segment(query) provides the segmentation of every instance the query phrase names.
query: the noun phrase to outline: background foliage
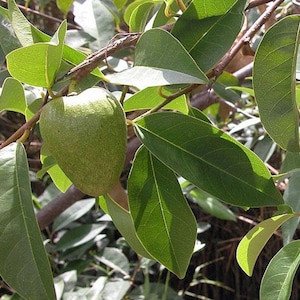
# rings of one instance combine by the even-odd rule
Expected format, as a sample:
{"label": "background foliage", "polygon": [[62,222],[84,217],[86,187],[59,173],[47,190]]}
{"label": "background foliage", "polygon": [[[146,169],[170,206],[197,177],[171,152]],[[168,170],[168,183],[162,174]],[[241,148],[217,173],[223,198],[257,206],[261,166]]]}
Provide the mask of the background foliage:
{"label": "background foliage", "polygon": [[[0,107],[0,183],[0,254],[1,296],[5,299],[170,299],[298,299],[297,279],[293,285],[299,264],[299,243],[297,239],[299,204],[299,114],[298,72],[299,6],[291,1],[263,1],[225,0],[221,2],[201,0],[188,1],[130,0],[19,1],[0,1],[0,80],[1,84]],[[120,181],[110,193],[95,200],[79,191],[64,174],[42,142],[38,125],[39,115],[43,105],[49,98],[84,90],[95,85],[105,86],[122,102],[128,121],[128,140],[127,155]]]}

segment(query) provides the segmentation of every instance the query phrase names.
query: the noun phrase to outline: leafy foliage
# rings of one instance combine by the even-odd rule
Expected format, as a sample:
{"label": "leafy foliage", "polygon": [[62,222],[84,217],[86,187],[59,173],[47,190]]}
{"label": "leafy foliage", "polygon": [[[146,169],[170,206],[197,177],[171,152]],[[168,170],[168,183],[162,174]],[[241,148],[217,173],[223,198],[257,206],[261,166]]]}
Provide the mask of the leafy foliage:
{"label": "leafy foliage", "polygon": [[[25,17],[14,0],[7,0],[7,8],[0,7],[0,35],[1,81],[0,110],[4,116],[9,110],[22,116],[24,124],[0,144],[0,243],[0,276],[12,290],[25,299],[66,299],[70,298],[103,299],[108,295],[114,299],[136,298],[142,294],[145,298],[180,299],[193,295],[191,287],[204,282],[227,288],[222,284],[203,279],[199,268],[194,270],[194,280],[180,295],[168,287],[170,272],[184,279],[194,254],[205,246],[199,240],[201,225],[191,209],[191,204],[220,219],[236,221],[239,208],[272,207],[276,214],[254,226],[242,239],[237,249],[237,261],[244,272],[251,277],[258,257],[273,233],[282,225],[285,245],[272,259],[262,279],[260,293],[260,299],[285,299],[290,296],[293,280],[299,265],[298,241],[292,241],[299,219],[299,117],[298,113],[299,97],[296,87],[298,49],[299,15],[283,16],[269,28],[266,20],[278,7],[278,1],[271,4],[256,21],[252,20],[259,12],[251,7],[252,2],[232,0],[216,1],[201,0],[187,1],[139,0],[89,1],[55,1],[64,18],[68,15],[71,5],[76,29],[68,30],[67,21],[63,21],[46,34]],[[45,103],[69,93],[79,93],[95,85],[107,86],[121,102],[128,118],[128,153],[122,179],[109,194],[78,201],[86,195],[74,187],[43,143],[38,126],[39,117]],[[41,166],[35,171],[29,169],[24,143],[29,156],[32,139],[38,140]],[[269,162],[275,150],[283,156],[278,165],[282,173],[275,177],[271,175]],[[157,262],[161,263],[166,285],[151,282],[150,277]],[[250,81],[246,75],[238,78],[242,66],[237,63],[254,61],[253,77]],[[43,195],[36,195],[29,185],[32,177],[42,182],[45,189]],[[42,239],[34,213],[35,208],[40,228],[47,228]],[[61,206],[55,203],[64,195],[71,195]],[[278,188],[284,179],[286,186],[283,197]],[[125,239],[114,240],[115,228]],[[137,262],[135,269],[131,267],[132,252]],[[140,271],[143,278],[142,284],[137,280]],[[283,271],[278,275],[278,264]],[[87,134],[94,129],[86,127]]]}

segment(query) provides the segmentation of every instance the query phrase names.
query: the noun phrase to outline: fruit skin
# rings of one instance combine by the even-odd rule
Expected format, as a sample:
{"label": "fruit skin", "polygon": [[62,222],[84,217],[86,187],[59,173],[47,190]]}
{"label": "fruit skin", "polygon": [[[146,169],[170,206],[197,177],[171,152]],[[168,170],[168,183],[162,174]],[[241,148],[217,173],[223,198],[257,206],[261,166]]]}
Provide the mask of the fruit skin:
{"label": "fruit skin", "polygon": [[93,196],[99,196],[108,192],[114,185],[119,177],[122,170],[126,152],[126,123],[124,111],[117,99],[109,92],[102,88],[95,87],[86,90],[75,96],[67,96],[54,99],[44,106],[40,118],[40,131],[45,145],[61,168],[78,189],[87,194]]}

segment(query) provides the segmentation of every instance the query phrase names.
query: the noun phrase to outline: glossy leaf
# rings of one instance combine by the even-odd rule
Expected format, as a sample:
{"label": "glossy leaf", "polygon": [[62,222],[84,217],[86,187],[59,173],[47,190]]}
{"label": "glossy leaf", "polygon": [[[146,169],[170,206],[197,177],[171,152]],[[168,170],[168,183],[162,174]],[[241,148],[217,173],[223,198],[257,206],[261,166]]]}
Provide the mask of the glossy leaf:
{"label": "glossy leaf", "polygon": [[223,201],[237,206],[256,207],[271,205],[276,205],[284,203],[282,197],[276,188],[269,172],[262,161],[251,151],[222,131],[210,124],[189,116],[177,113],[169,112],[150,114],[135,123],[135,130],[142,143],[160,160],[170,168],[180,175],[188,180],[196,186]]}
{"label": "glossy leaf", "polygon": [[13,78],[7,78],[4,82],[1,90],[0,101],[0,112],[5,110],[18,112],[24,115],[26,111],[27,105],[23,87],[21,83],[17,80]]}
{"label": "glossy leaf", "polygon": [[278,215],[263,221],[255,226],[245,235],[241,241],[238,246],[236,255],[238,263],[244,272],[249,276],[251,276],[257,259],[263,248],[266,244],[274,232],[285,222],[295,216],[292,214],[284,214],[282,215]]}
{"label": "glossy leaf", "polygon": [[[149,87],[138,92],[133,95],[125,101],[123,106],[125,111],[129,111],[145,109],[150,109],[163,102],[166,99],[158,93],[158,87]],[[185,95],[183,95],[173,100],[171,103],[170,103],[163,107],[166,109],[174,109],[181,112],[186,113],[188,110],[187,105],[187,101]],[[167,90],[163,90],[164,95],[172,95],[171,91]]]}
{"label": "glossy leaf", "polygon": [[34,41],[32,36],[31,25],[22,13],[16,4],[14,0],[9,0],[7,1],[8,5],[8,8],[11,22],[14,32],[22,45],[23,46],[27,46],[31,45],[35,42]]}
{"label": "glossy leaf", "polygon": [[140,255],[141,255],[150,259],[154,259],[148,252],[143,245],[137,236],[132,219],[130,213],[123,208],[119,205],[111,198],[108,195],[104,197],[100,197],[100,205],[102,209],[107,210],[107,212],[111,217],[116,227],[122,235],[133,250]]}
{"label": "glossy leaf", "polygon": [[0,6],[0,46],[5,54],[7,54],[13,50],[18,48],[22,46],[21,45],[19,41],[16,37],[12,28],[12,25],[9,18],[9,11]]}
{"label": "glossy leaf", "polygon": [[190,84],[197,83],[202,84],[203,82],[202,80],[193,76],[175,71],[171,70],[140,66],[136,66],[134,67],[119,73],[110,74],[106,76],[107,80],[112,83],[120,85],[130,85],[136,87],[141,90],[149,87],[153,87],[170,85],[177,84]]}
{"label": "glossy leaf", "polygon": [[0,150],[0,178],[1,184],[0,189],[0,257],[1,261],[0,268],[0,274],[5,282],[25,299],[45,299],[54,300],[55,298],[51,269],[43,244],[39,228],[34,214],[26,153],[21,143],[14,143]]}
{"label": "glossy leaf", "polygon": [[143,31],[150,16],[151,11],[154,5],[151,1],[143,1],[141,4],[136,7],[130,16],[129,23],[130,31],[133,32],[141,32]]}
{"label": "glossy leaf", "polygon": [[[246,0],[238,1],[231,0],[223,1],[211,1],[195,0],[189,5],[187,9],[175,24],[172,30],[172,34],[181,42],[195,60],[199,67],[205,72],[212,68],[224,55],[232,45],[235,39],[239,33],[242,26],[244,17],[243,12],[246,4]],[[186,34],[190,32],[193,34]]]}
{"label": "glossy leaf", "polygon": [[74,0],[57,0],[56,3],[58,7],[64,14],[64,16],[66,16]]}
{"label": "glossy leaf", "polygon": [[38,43],[14,50],[7,55],[7,61],[8,69],[11,75],[22,82],[32,85],[50,88],[54,81],[57,72],[61,63],[63,47],[63,42],[65,35],[67,26],[66,22],[63,22],[54,36],[49,43]]}
{"label": "glossy leaf", "polygon": [[133,14],[136,9],[143,4],[148,3],[157,4],[161,2],[161,0],[135,0],[127,6],[125,11],[124,14],[124,20],[129,26],[130,22],[130,18],[131,19]]}
{"label": "glossy leaf", "polygon": [[257,50],[254,63],[253,76],[253,84],[261,120],[266,130],[274,141],[282,148],[292,152],[299,152],[299,114],[295,97],[295,73],[297,54],[300,16],[293,15],[284,18],[278,22],[266,32]]}
{"label": "glossy leaf", "polygon": [[[25,17],[19,9],[16,4],[13,0],[9,0],[8,4],[10,15],[10,20],[12,24],[14,31],[20,42],[23,46],[27,46],[32,45],[35,43],[44,42],[50,42],[52,37],[44,33],[32,25]],[[74,49],[64,44],[63,49],[63,57],[65,60],[73,65],[77,65],[83,61],[87,56],[81,52]],[[104,78],[104,75],[100,72],[99,68],[95,68],[91,73],[97,77]]]}
{"label": "glossy leaf", "polygon": [[135,58],[134,62],[135,66],[144,66],[157,68],[165,70],[170,70],[192,76],[201,79],[203,84],[208,82],[206,75],[199,68],[193,59],[179,41],[166,31],[159,29],[152,29],[147,31],[142,35],[137,44],[135,54]]}
{"label": "glossy leaf", "polygon": [[41,178],[47,173],[48,173],[58,189],[62,192],[66,192],[68,188],[73,184],[70,180],[61,169],[56,162],[53,156],[49,156],[49,153],[47,153],[47,150],[45,145],[43,145],[41,151],[41,156],[40,156],[42,164],[42,169],[37,172],[37,178]]}
{"label": "glossy leaf", "polygon": [[132,68],[119,73],[108,75],[107,77],[109,81],[116,84],[131,85],[141,89],[154,86],[160,86],[176,84],[207,83],[208,79],[204,73],[199,68],[193,59],[182,45],[169,33],[160,29],[152,29],[145,32],[141,37],[136,47],[135,56],[135,66]]}
{"label": "glossy leaf", "polygon": [[147,151],[146,147],[141,147],[136,154],[131,172],[128,181],[128,194],[130,210],[136,231],[137,235],[149,253],[159,262],[180,278],[184,277],[195,245],[197,228],[194,216],[183,195],[180,186],[174,173]]}
{"label": "glossy leaf", "polygon": [[300,241],[298,240],[292,242],[280,249],[278,253],[273,257],[268,266],[265,272],[261,282],[260,291],[260,300],[283,300],[290,299],[292,286],[294,278],[300,264]]}

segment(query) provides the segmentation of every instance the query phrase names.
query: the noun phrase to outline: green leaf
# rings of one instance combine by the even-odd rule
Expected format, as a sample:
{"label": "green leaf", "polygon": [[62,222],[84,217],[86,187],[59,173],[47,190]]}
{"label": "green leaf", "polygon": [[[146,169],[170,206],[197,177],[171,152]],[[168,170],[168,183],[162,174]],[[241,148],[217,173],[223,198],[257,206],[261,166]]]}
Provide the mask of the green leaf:
{"label": "green leaf", "polygon": [[73,184],[70,180],[61,169],[56,162],[53,156],[48,156],[47,150],[45,144],[43,144],[41,152],[41,155],[42,169],[37,172],[37,178],[41,178],[47,173],[49,174],[53,182],[58,189],[62,192],[66,192],[68,188]]}
{"label": "green leaf", "polygon": [[136,87],[141,90],[150,87],[164,86],[168,85],[179,84],[191,84],[195,83],[202,84],[203,82],[201,79],[182,73],[176,71],[156,68],[140,66],[136,66],[119,73],[115,73],[107,75],[106,78],[109,82],[120,85],[128,85]]}
{"label": "green leaf", "polygon": [[201,120],[203,121],[211,124],[211,122],[207,116],[200,110],[192,106],[189,107],[188,115],[189,115],[196,118]]}
{"label": "green leaf", "polygon": [[135,130],[137,135],[145,146],[160,160],[169,167],[186,179],[203,190],[223,201],[237,206],[258,207],[269,205],[276,205],[284,203],[282,197],[276,188],[269,172],[262,161],[251,151],[222,131],[210,124],[190,116],[172,112],[161,112],[149,115],[140,120],[135,123]]}
{"label": "green leaf", "polygon": [[[15,33],[23,46],[28,46],[38,42],[46,42],[46,43],[51,41],[51,36],[44,33],[32,25],[25,17],[18,8],[13,0],[9,0],[8,4],[11,20],[13,27]],[[67,45],[63,45],[63,59],[72,64],[77,65],[83,61],[86,57],[88,56],[78,51]],[[97,67],[90,73],[100,78],[104,78],[104,76]]]}
{"label": "green leaf", "polygon": [[142,3],[136,7],[130,16],[129,25],[131,33],[132,32],[141,32],[143,31],[150,16],[151,11],[154,6],[153,1],[143,1],[143,3]]}
{"label": "green leaf", "polygon": [[208,79],[204,73],[199,68],[193,59],[179,41],[168,32],[161,29],[152,29],[145,32],[140,38],[136,46],[134,65],[137,66],[144,66],[157,68],[165,70],[171,70],[177,72],[186,74],[200,79],[203,83],[207,83]]}
{"label": "green leaf", "polygon": [[182,15],[175,24],[172,30],[172,34],[180,41],[194,59],[200,68],[206,72],[214,66],[223,56],[229,49],[239,33],[243,23],[244,17],[243,12],[246,4],[246,0],[238,1],[234,0],[220,1],[194,0],[188,7],[186,11]]}
{"label": "green leaf", "polygon": [[138,9],[138,7],[145,3],[148,3],[157,4],[161,3],[161,0],[138,0],[134,1],[128,5],[124,13],[124,20],[128,25],[130,24],[130,20],[136,9]]}
{"label": "green leaf", "polygon": [[66,17],[67,14],[74,0],[56,0],[56,3],[59,9],[63,12],[65,17]]}
{"label": "green leaf", "polygon": [[62,250],[66,251],[65,250],[83,245],[83,244],[87,243],[92,240],[101,232],[106,228],[106,225],[92,224],[84,224],[77,227],[71,229],[64,234],[57,243],[56,246],[57,251]]}
{"label": "green leaf", "polygon": [[31,29],[31,25],[22,13],[16,4],[14,0],[9,0],[7,1],[8,5],[8,8],[11,22],[14,32],[22,45],[23,46],[28,46],[33,44],[34,42]]}
{"label": "green leaf", "polygon": [[150,259],[154,259],[148,252],[143,245],[137,236],[132,219],[130,213],[116,203],[113,199],[107,195],[104,197],[100,197],[100,204],[101,208],[106,207],[107,212],[112,218],[114,224],[124,238],[133,250],[140,255],[141,255]]}
{"label": "green leaf", "polygon": [[252,228],[243,238],[240,242],[238,246],[236,254],[238,263],[244,272],[249,276],[251,276],[257,259],[264,246],[265,246],[272,234],[285,222],[296,215],[292,214],[284,214],[282,215],[278,215],[263,221]]}
{"label": "green leaf", "polygon": [[260,43],[257,51],[255,57],[253,73],[253,85],[262,123],[273,140],[282,148],[292,152],[299,152],[299,116],[296,101],[295,83],[296,85],[295,73],[299,36],[299,16],[294,15],[283,18],[267,31]]}
{"label": "green leaf", "polygon": [[0,97],[0,112],[5,110],[18,112],[24,115],[26,111],[27,105],[23,87],[21,83],[17,80],[12,78],[8,78],[4,81]]}
{"label": "green leaf", "polygon": [[233,75],[227,72],[223,72],[218,78],[214,85],[213,86],[214,92],[220,97],[232,103],[234,103],[238,102],[241,98],[240,94],[232,89],[228,89],[228,86],[234,86],[239,85],[239,80]]}
{"label": "green leaf", "polygon": [[[149,87],[138,92],[128,98],[124,103],[124,109],[126,112],[129,111],[145,109],[150,109],[161,103],[165,100],[158,92],[158,87]],[[187,113],[188,110],[186,97],[187,96],[183,95],[173,100],[171,103],[170,103],[163,107],[166,109],[174,109],[183,113]],[[172,94],[170,90],[163,90],[163,93],[168,96]]]}
{"label": "green leaf", "polygon": [[61,63],[63,47],[63,41],[65,36],[67,25],[65,20],[61,25],[49,43],[38,43],[14,50],[7,55],[7,61],[8,69],[11,75],[20,81],[31,85],[49,88],[53,85],[54,80]]}
{"label": "green leaf", "polygon": [[107,77],[109,81],[116,84],[131,85],[141,89],[154,86],[160,86],[176,84],[187,84],[196,83],[200,84],[207,83],[208,79],[204,73],[199,68],[193,59],[182,45],[169,33],[160,29],[152,29],[145,32],[141,37],[136,47],[135,56],[135,66],[132,68],[119,73],[108,75]]}
{"label": "green leaf", "polygon": [[0,190],[0,257],[1,261],[0,268],[0,274],[5,282],[25,299],[55,299],[55,295],[50,265],[46,254],[38,225],[34,214],[29,176],[29,172],[26,153],[21,143],[14,143],[0,150],[0,179],[1,183]]}
{"label": "green leaf", "polygon": [[136,154],[128,181],[128,194],[130,211],[132,216],[137,235],[149,253],[159,262],[180,278],[184,278],[192,254],[194,249],[197,229],[195,218],[182,193],[180,186],[174,173],[147,151],[146,147],[141,147]]}
{"label": "green leaf", "polygon": [[260,300],[283,300],[290,299],[293,280],[298,269],[300,262],[300,241],[298,240],[292,242],[285,246],[273,257],[268,266],[264,274],[261,282],[260,291]]}
{"label": "green leaf", "polygon": [[194,202],[198,204],[203,210],[211,215],[223,220],[236,221],[236,218],[233,212],[227,207],[223,204],[217,199],[211,196],[197,188],[195,188],[188,192],[188,194]]}

